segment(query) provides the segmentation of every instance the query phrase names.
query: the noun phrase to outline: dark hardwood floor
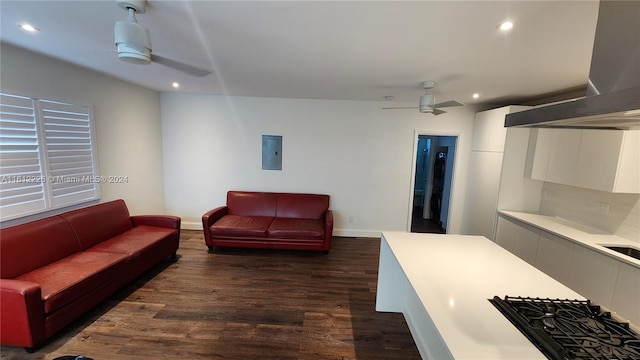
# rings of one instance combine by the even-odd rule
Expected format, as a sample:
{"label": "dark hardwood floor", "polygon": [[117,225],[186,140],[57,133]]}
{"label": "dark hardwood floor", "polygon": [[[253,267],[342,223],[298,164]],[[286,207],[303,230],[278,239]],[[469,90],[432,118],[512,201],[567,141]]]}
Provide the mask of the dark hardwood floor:
{"label": "dark hardwood floor", "polygon": [[375,299],[380,239],[335,237],[330,254],[301,252],[230,249],[213,254],[207,253],[202,232],[182,230],[178,261],[163,263],[72,324],[35,353],[29,355],[23,348],[0,346],[0,359],[52,359],[65,355],[84,355],[95,360],[136,359],[395,359],[421,359],[402,314],[375,312]]}
{"label": "dark hardwood floor", "polygon": [[412,214],[411,232],[420,233],[438,233],[443,234],[447,232],[441,227],[440,223],[430,219],[423,219],[422,214],[422,207],[414,207]]}

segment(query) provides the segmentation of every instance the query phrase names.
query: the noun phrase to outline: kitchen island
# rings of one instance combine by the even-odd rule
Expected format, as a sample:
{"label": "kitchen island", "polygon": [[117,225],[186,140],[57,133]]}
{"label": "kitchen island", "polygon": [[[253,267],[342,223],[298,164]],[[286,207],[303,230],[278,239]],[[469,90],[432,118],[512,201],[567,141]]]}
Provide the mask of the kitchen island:
{"label": "kitchen island", "polygon": [[501,313],[487,300],[495,297],[514,296],[571,299],[584,299],[583,297],[486,238],[481,236],[425,234],[399,232],[384,232],[382,236],[379,267],[376,307],[377,311],[403,313],[421,355],[424,359],[547,359],[544,355]]}

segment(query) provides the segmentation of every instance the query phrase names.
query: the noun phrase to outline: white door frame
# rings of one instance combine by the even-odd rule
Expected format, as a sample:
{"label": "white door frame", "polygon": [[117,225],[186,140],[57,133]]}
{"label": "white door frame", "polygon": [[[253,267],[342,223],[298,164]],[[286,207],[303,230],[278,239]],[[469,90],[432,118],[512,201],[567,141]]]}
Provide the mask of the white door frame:
{"label": "white door frame", "polygon": [[[448,136],[457,138],[453,156],[454,156],[454,161],[452,170],[451,187],[448,214],[449,224],[453,222],[455,213],[452,212],[455,195],[458,191],[454,191],[456,182],[456,171],[459,161],[461,139],[462,135],[458,132],[443,132],[423,130],[414,130],[412,159],[411,166],[411,170],[407,218],[407,232],[411,232],[412,217],[413,209],[416,167],[418,144],[419,136],[438,137]],[[449,225],[445,231],[449,234]],[[425,200],[430,194],[425,193]]]}

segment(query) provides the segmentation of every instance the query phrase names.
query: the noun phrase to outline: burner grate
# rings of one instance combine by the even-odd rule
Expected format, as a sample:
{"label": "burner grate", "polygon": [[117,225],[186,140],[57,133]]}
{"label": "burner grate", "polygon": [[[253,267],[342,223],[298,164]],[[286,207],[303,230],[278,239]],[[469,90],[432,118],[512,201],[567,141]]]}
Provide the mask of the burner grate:
{"label": "burner grate", "polygon": [[550,359],[564,360],[569,359],[603,359],[640,360],[640,338],[627,324],[612,319],[610,313],[601,310],[600,306],[594,305],[587,300],[551,299],[505,296],[504,300],[497,296],[489,300],[499,310],[531,341]]}

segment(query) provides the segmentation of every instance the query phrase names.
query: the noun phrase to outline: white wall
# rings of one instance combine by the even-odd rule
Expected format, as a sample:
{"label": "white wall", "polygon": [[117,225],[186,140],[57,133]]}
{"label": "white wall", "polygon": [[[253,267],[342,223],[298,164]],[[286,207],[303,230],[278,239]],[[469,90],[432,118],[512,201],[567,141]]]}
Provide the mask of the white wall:
{"label": "white wall", "polygon": [[[345,236],[377,236],[383,230],[407,230],[410,201],[416,132],[458,136],[457,165],[454,177],[449,233],[460,233],[474,112],[467,108],[452,108],[448,113],[436,117],[411,110],[380,110],[390,103],[376,102],[233,97],[172,93],[161,93],[166,208],[168,212],[181,216],[186,228],[201,229],[201,215],[208,210],[225,203],[226,192],[232,189],[266,191],[329,193],[335,218],[334,234]],[[283,171],[261,171],[261,139],[263,135],[283,135]],[[353,224],[347,221],[353,215]]]}
{"label": "white wall", "polygon": [[100,175],[128,176],[128,184],[101,184],[102,202],[121,198],[125,199],[132,214],[164,213],[163,179],[162,166],[162,142],[160,116],[160,94],[156,92],[79,67],[34,53],[3,43],[1,47],[0,77],[2,91],[28,96],[93,106],[96,126]]}
{"label": "white wall", "polygon": [[[200,217],[206,210],[224,203],[226,191],[230,189],[327,193],[332,196],[331,207],[335,212],[336,236],[377,236],[383,230],[408,230],[416,133],[459,136],[448,232],[459,233],[461,228],[474,112],[472,108],[450,108],[448,113],[436,117],[411,110],[381,110],[388,102],[370,102],[234,97],[157,92],[3,43],[1,50],[1,89],[5,92],[94,106],[100,174],[129,176],[128,184],[102,184],[102,201],[125,198],[132,214],[167,213],[181,216],[187,228],[200,228]],[[261,138],[262,134],[283,135],[283,171],[261,171]],[[353,223],[346,221],[352,215]]]}

